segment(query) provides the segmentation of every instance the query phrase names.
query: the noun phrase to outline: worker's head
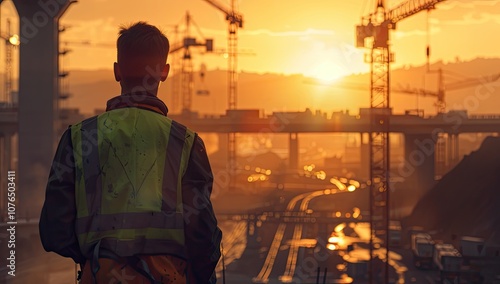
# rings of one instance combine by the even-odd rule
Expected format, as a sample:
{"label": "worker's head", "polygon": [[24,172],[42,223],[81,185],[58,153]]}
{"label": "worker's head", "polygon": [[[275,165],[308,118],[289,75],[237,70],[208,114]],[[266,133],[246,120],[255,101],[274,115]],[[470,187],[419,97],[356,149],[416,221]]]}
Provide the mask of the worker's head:
{"label": "worker's head", "polygon": [[122,89],[122,93],[133,92],[148,92],[156,95],[159,83],[165,81],[168,75],[169,70],[169,66],[166,62],[169,49],[169,42],[166,36],[157,28],[144,22],[139,22],[127,27],[121,27],[117,44],[117,62],[114,63],[114,72],[116,81],[120,82]]}

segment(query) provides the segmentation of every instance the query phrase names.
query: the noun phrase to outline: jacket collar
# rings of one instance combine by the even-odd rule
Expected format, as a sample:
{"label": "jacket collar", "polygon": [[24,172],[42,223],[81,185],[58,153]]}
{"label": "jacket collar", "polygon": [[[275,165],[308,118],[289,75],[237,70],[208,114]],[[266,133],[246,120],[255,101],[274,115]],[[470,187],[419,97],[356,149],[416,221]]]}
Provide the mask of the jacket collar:
{"label": "jacket collar", "polygon": [[124,108],[129,107],[135,107],[150,110],[166,116],[168,112],[168,109],[164,102],[155,96],[149,93],[130,93],[117,96],[107,101],[107,106],[106,111],[110,111],[116,109]]}

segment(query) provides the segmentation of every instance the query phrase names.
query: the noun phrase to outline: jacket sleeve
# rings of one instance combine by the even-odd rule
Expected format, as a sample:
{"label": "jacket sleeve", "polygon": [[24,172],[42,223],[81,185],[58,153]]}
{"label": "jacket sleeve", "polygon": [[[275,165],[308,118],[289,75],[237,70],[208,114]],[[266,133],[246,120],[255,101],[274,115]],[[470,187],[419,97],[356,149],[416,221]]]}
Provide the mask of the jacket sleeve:
{"label": "jacket sleeve", "polygon": [[51,251],[65,257],[70,257],[77,263],[83,264],[86,261],[80,251],[78,241],[75,232],[76,207],[75,198],[75,169],[70,129],[67,129],[62,136],[51,167],[46,190],[45,200],[40,217],[39,228],[40,236],[42,244],[45,250],[49,252]]}
{"label": "jacket sleeve", "polygon": [[196,283],[203,284],[216,282],[215,273],[215,268],[221,255],[220,248],[222,233],[217,224],[217,222],[210,198],[213,182],[213,176],[203,141],[196,135],[195,142],[190,157],[187,169],[182,181],[183,191],[183,202],[185,226],[185,238],[189,261],[192,271],[196,279]]}

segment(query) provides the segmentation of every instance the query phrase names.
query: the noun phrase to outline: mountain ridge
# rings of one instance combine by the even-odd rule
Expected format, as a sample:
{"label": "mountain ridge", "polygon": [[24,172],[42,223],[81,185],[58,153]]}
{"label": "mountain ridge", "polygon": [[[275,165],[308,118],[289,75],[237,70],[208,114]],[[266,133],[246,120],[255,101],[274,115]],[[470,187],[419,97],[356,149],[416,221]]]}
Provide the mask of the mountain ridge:
{"label": "mountain ridge", "polygon": [[[299,74],[288,75],[271,73],[257,73],[241,72],[239,75],[237,107],[243,109],[254,108],[261,109],[268,113],[274,111],[302,111],[307,108],[324,110],[328,112],[348,109],[355,114],[359,108],[369,107],[369,73],[350,75],[328,85],[309,83],[316,80]],[[70,107],[80,107],[83,113],[93,113],[94,109],[102,109],[108,99],[120,93],[120,86],[114,79],[112,70],[100,70],[91,71],[85,70],[71,70],[67,84],[73,96],[66,104]],[[225,70],[209,70],[202,79],[197,72],[194,77],[194,90],[192,110],[202,113],[223,114],[227,107],[227,74]],[[461,89],[447,92],[445,99],[449,108],[469,108],[469,112],[482,113],[493,113],[498,112],[494,106],[500,104],[500,93],[498,81],[488,85],[488,95],[479,97],[477,93],[481,85],[481,78],[477,84]],[[436,62],[430,65],[430,70],[444,69],[445,84],[500,73],[500,58],[477,58],[471,61],[463,62],[459,61],[451,63]],[[427,65],[404,67],[391,71],[391,89],[424,89],[437,92],[437,72],[426,73]],[[395,112],[403,112],[407,109],[421,108],[428,114],[435,113],[434,98],[411,95],[400,94],[393,91],[391,95],[391,105]],[[176,110],[172,103],[173,80],[178,76],[172,75],[160,88],[159,95],[170,107],[171,111]],[[196,90],[208,90],[210,94],[206,96],[196,96]],[[352,88],[353,83],[356,87]]]}

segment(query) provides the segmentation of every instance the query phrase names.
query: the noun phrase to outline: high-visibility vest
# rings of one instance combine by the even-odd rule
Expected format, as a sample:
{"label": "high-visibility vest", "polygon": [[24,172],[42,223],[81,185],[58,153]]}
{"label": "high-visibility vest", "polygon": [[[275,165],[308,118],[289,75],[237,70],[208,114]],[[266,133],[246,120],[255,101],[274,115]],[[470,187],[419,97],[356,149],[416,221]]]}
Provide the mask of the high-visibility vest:
{"label": "high-visibility vest", "polygon": [[77,218],[75,229],[82,253],[88,258],[92,257],[94,247],[100,242],[100,247],[105,248],[121,256],[129,256],[139,254],[170,254],[185,258],[184,239],[184,226],[181,181],[186,170],[196,134],[184,126],[159,113],[138,108],[119,108],[85,120],[71,127],[71,134],[75,165],[75,176]]}

